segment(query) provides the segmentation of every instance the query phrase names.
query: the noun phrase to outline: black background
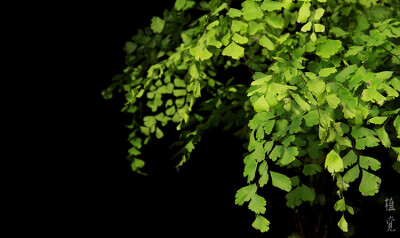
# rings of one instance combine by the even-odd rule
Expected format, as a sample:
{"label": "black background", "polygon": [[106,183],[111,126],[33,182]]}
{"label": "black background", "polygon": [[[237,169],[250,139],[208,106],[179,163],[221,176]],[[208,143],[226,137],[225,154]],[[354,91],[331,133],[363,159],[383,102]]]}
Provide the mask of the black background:
{"label": "black background", "polygon": [[[12,108],[14,112],[24,112],[17,122],[21,129],[11,137],[19,142],[20,147],[13,151],[22,157],[17,171],[10,175],[9,180],[18,181],[18,186],[12,186],[11,212],[8,220],[17,225],[13,232],[27,232],[45,235],[68,234],[102,235],[107,234],[115,236],[121,234],[137,237],[144,233],[146,237],[161,236],[193,237],[195,235],[208,236],[287,237],[294,229],[292,213],[285,205],[284,192],[277,189],[270,189],[265,194],[267,201],[267,217],[271,222],[269,234],[262,234],[250,227],[255,215],[246,208],[234,205],[234,197],[237,189],[245,185],[242,157],[245,151],[240,143],[229,134],[216,130],[209,132],[197,147],[191,159],[178,174],[174,168],[176,161],[171,161],[168,146],[175,138],[173,133],[158,141],[154,141],[142,152],[150,176],[144,177],[133,173],[126,158],[129,144],[126,140],[129,130],[125,127],[131,118],[120,112],[124,101],[122,95],[117,95],[111,100],[105,101],[100,92],[108,86],[113,75],[121,72],[124,67],[123,45],[140,29],[149,25],[152,16],[162,16],[163,9],[172,7],[174,1],[146,1],[139,4],[107,4],[87,5],[27,6],[10,21],[14,21],[21,16],[21,23],[11,29],[18,34],[14,39],[19,49],[15,57],[23,69],[24,84],[14,89],[13,94],[18,105]],[[381,204],[374,204],[364,211],[358,225],[378,228],[375,224],[379,222],[379,233],[385,235],[387,214]],[[35,75],[35,80],[29,80],[30,75]]]}

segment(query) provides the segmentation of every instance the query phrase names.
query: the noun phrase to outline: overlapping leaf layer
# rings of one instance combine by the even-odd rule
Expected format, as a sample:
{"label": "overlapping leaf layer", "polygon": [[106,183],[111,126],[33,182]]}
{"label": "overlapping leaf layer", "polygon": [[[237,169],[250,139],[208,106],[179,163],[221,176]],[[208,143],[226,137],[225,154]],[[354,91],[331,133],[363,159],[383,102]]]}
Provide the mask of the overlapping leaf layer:
{"label": "overlapping leaf layer", "polygon": [[[262,232],[268,231],[270,222],[265,218],[267,199],[257,194],[258,190],[269,184],[286,192],[287,206],[294,208],[305,202],[314,203],[319,192],[308,183],[310,177],[328,173],[336,182],[338,199],[333,209],[343,213],[337,225],[344,231],[349,230],[344,214],[347,210],[351,215],[355,212],[345,201],[345,192],[352,186],[357,187],[362,195],[371,196],[379,192],[381,179],[374,174],[384,164],[393,163],[399,171],[400,105],[399,97],[400,87],[400,2],[396,0],[302,0],[251,0],[235,1],[215,0],[198,2],[187,0],[177,0],[173,10],[164,12],[164,17],[154,17],[149,28],[140,31],[125,45],[127,66],[123,74],[115,76],[113,84],[103,92],[104,98],[111,98],[114,89],[126,94],[126,104],[123,110],[132,114],[129,157],[132,161],[132,170],[143,174],[145,162],[140,159],[141,148],[153,138],[163,138],[166,124],[175,123],[180,131],[178,168],[188,160],[204,132],[213,127],[224,125],[226,130],[236,125],[248,139],[248,153],[244,159],[244,172],[248,185],[237,190],[235,204],[242,205],[248,201],[248,208],[257,215],[252,226]],[[221,80],[221,71],[239,68],[246,66],[252,74],[251,78],[243,80],[235,76],[227,81]],[[397,161],[386,158],[373,158],[364,153],[365,149],[379,146],[386,148],[396,154]],[[189,11],[199,9],[205,14],[196,19],[190,19]]]}

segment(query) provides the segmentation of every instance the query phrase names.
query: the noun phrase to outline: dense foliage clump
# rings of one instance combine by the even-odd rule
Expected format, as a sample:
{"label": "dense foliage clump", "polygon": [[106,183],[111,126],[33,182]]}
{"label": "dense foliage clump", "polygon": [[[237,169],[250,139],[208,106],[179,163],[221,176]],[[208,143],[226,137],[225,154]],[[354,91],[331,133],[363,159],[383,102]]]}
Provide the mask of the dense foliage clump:
{"label": "dense foliage clump", "polygon": [[[105,98],[111,98],[114,90],[125,94],[126,102],[123,110],[132,115],[129,156],[133,171],[145,174],[145,161],[140,159],[142,145],[148,144],[151,138],[163,138],[166,125],[175,123],[180,135],[177,141],[179,160],[176,167],[182,166],[188,159],[205,132],[213,127],[242,128],[234,135],[247,137],[248,154],[244,157],[244,172],[248,185],[237,190],[235,201],[239,206],[248,203],[248,208],[256,214],[253,227],[263,232],[268,231],[270,222],[266,217],[266,198],[258,193],[268,183],[287,192],[286,197],[288,207],[295,208],[306,202],[312,204],[324,204],[325,194],[319,190],[315,182],[322,176],[330,176],[337,185],[329,189],[337,194],[334,209],[342,214],[337,224],[345,233],[349,230],[345,217],[355,212],[349,204],[351,197],[346,197],[346,191],[357,189],[364,196],[374,196],[383,181],[374,173],[383,166],[391,166],[400,172],[400,102],[399,98],[400,86],[400,0],[275,0],[258,0],[232,1],[222,0],[200,1],[177,0],[172,11],[165,10],[163,17],[153,16],[150,27],[139,31],[126,45],[126,67],[123,73],[115,76],[110,87],[102,92]],[[368,148],[385,148],[392,157],[386,158],[375,158],[368,153]],[[226,78],[225,72],[231,72],[231,78]]]}

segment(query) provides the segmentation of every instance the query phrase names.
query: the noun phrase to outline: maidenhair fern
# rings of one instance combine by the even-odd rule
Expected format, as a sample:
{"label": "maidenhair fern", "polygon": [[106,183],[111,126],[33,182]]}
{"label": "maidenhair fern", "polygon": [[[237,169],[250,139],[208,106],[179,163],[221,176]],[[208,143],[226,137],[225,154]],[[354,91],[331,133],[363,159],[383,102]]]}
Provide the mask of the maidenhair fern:
{"label": "maidenhair fern", "polygon": [[[252,226],[262,232],[269,231],[268,210],[266,206],[268,198],[261,196],[259,192],[269,183],[286,192],[287,206],[293,208],[300,206],[304,202],[313,202],[321,193],[309,183],[311,178],[328,172],[336,184],[337,196],[333,209],[342,214],[337,224],[344,232],[348,231],[347,216],[354,214],[354,209],[347,203],[352,199],[345,194],[350,189],[358,189],[363,196],[372,196],[379,192],[382,181],[375,173],[383,164],[394,163],[393,167],[399,172],[400,104],[399,98],[400,86],[400,0],[275,0],[259,0],[231,1],[222,0],[200,1],[177,0],[172,11],[165,10],[163,17],[153,17],[150,27],[138,32],[126,45],[126,68],[123,73],[114,77],[112,85],[103,92],[104,98],[111,98],[114,90],[125,93],[126,99],[124,110],[132,115],[129,156],[133,171],[144,174],[145,161],[140,159],[142,145],[147,145],[152,138],[163,138],[166,124],[174,123],[180,132],[179,168],[187,161],[202,136],[208,129],[222,125],[228,128],[234,126],[243,127],[248,139],[248,153],[244,159],[244,176],[249,184],[237,190],[235,201],[238,205],[246,205],[256,216]],[[235,77],[227,82],[220,80],[224,70],[236,69],[240,66],[247,66],[253,77],[245,80]],[[396,153],[398,159],[374,158],[366,152],[369,147],[383,147]],[[189,17],[193,12],[202,15],[194,20]]]}

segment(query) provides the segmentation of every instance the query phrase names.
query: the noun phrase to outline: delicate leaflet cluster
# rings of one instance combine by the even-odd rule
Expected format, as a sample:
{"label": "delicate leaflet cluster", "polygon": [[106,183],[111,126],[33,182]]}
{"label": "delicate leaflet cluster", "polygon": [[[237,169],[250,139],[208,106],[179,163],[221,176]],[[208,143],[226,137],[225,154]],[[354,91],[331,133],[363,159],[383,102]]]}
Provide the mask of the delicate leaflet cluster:
{"label": "delicate leaflet cluster", "polygon": [[[139,158],[141,148],[154,137],[160,140],[164,135],[163,127],[173,121],[180,132],[179,167],[188,160],[192,151],[205,131],[222,123],[227,128],[234,126],[243,127],[248,139],[248,152],[244,159],[244,176],[248,184],[238,190],[235,197],[235,204],[246,205],[256,215],[252,226],[262,232],[269,231],[267,200],[259,194],[260,189],[265,189],[269,184],[286,192],[286,205],[292,209],[306,202],[312,204],[323,204],[323,194],[312,184],[313,178],[327,174],[337,182],[337,200],[332,208],[342,214],[337,224],[345,232],[349,231],[344,212],[355,214],[349,198],[345,198],[346,191],[354,184],[363,196],[372,196],[378,193],[382,180],[374,174],[384,164],[388,163],[385,158],[374,158],[365,153],[366,148],[384,147],[397,157],[391,162],[396,171],[400,172],[400,97],[400,35],[399,0],[390,1],[306,0],[251,0],[233,1],[221,0],[201,1],[177,0],[172,11],[165,11],[164,17],[153,17],[149,28],[140,31],[125,45],[127,66],[123,74],[116,76],[112,85],[103,92],[104,98],[111,98],[113,91],[117,89],[125,93],[126,103],[123,110],[132,114],[129,156],[133,170],[141,174],[146,162]],[[226,82],[220,79],[221,70],[236,69],[239,65],[247,67],[253,76],[249,79],[234,77]],[[197,8],[206,14],[190,22],[187,12]]]}

